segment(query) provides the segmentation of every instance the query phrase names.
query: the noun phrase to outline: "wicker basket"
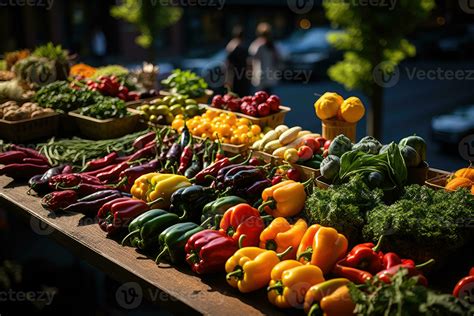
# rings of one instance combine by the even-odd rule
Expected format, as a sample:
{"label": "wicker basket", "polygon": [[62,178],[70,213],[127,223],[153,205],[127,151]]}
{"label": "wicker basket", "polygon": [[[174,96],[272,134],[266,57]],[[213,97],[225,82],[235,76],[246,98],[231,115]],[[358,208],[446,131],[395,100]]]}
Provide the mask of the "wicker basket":
{"label": "wicker basket", "polygon": [[357,123],[351,123],[343,121],[335,120],[322,120],[322,136],[327,139],[334,139],[337,135],[343,134],[349,138],[352,142],[356,142],[356,129]]}
{"label": "wicker basket", "polygon": [[0,138],[7,141],[18,143],[54,136],[57,134],[59,122],[59,113],[51,113],[44,116],[36,117],[34,118],[16,121],[9,121],[0,119]]}
{"label": "wicker basket", "polygon": [[129,110],[130,115],[120,118],[114,118],[102,120],[78,114],[79,110],[68,113],[75,118],[80,130],[83,135],[94,140],[118,138],[134,131],[140,115],[135,111]]}
{"label": "wicker basket", "polygon": [[280,106],[280,111],[276,113],[263,117],[255,117],[243,114],[243,113],[228,111],[229,110],[218,109],[210,106],[206,104],[201,104],[199,105],[211,110],[227,113],[234,113],[239,117],[246,118],[254,124],[258,125],[263,128],[267,126],[271,128],[274,128],[284,123],[285,117],[288,112],[291,111],[291,108],[283,106]]}
{"label": "wicker basket", "polygon": [[445,187],[450,176],[449,174],[442,174],[429,179],[425,181],[425,185],[433,189],[440,190],[446,190],[446,188]]}
{"label": "wicker basket", "polygon": [[[297,164],[291,164],[291,166],[297,170],[302,176],[302,180],[307,180],[311,178],[312,177],[316,178],[320,176],[320,169],[316,169],[301,165]],[[258,158],[263,159],[266,163],[270,163],[277,166],[279,165],[288,164],[287,162],[280,158],[264,152],[255,150],[252,150],[252,156]]]}

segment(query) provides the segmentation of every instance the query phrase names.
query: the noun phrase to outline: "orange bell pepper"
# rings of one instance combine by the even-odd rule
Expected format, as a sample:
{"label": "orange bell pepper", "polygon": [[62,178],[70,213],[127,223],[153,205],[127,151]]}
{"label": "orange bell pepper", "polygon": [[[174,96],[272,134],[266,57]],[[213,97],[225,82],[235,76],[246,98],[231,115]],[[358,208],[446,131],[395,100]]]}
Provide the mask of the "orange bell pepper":
{"label": "orange bell pepper", "polygon": [[297,259],[301,262],[316,265],[322,270],[324,274],[330,273],[335,264],[346,254],[348,246],[348,242],[345,236],[337,232],[334,228],[324,227],[318,224],[316,224],[309,227],[306,231],[298,248],[297,255]]}
{"label": "orange bell pepper", "polygon": [[293,225],[289,224],[287,220],[283,217],[277,217],[272,221],[268,227],[264,229],[260,235],[260,247],[278,252],[282,252],[292,245],[293,250],[286,255],[284,259],[295,259],[297,250],[301,240],[307,228],[306,220],[300,219]]}
{"label": "orange bell pepper", "polygon": [[291,180],[287,180],[279,183],[264,190],[261,195],[263,203],[259,208],[259,212],[263,210],[268,214],[274,217],[289,217],[297,215],[303,209],[306,198],[305,186],[302,183]]}
{"label": "orange bell pepper", "polygon": [[344,285],[335,290],[333,293],[327,296],[323,297],[320,303],[320,307],[324,313],[324,316],[347,316],[354,315],[354,310],[356,306],[351,297],[347,285]]}
{"label": "orange bell pepper", "polygon": [[317,266],[309,265],[304,265],[298,261],[294,260],[285,260],[275,265],[271,273],[271,280],[267,289],[268,293],[268,298],[270,302],[280,308],[302,308],[303,306],[305,295],[309,288],[319,283],[324,282],[324,278],[322,272]]}

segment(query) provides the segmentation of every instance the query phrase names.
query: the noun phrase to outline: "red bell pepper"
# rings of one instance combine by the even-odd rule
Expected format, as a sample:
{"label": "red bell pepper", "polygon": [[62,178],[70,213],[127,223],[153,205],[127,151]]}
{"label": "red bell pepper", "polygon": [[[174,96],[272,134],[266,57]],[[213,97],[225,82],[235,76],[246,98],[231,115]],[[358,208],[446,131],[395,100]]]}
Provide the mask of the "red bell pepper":
{"label": "red bell pepper", "polygon": [[402,262],[401,264],[395,265],[387,269],[380,271],[377,275],[381,281],[387,283],[391,283],[391,277],[399,270],[403,268],[408,270],[408,277],[418,276],[418,282],[420,285],[427,286],[428,284],[426,277],[421,273],[420,269],[434,263],[434,259],[431,259],[426,262],[420,265],[416,265],[412,264],[412,260],[407,261],[404,263]]}
{"label": "red bell pepper", "polygon": [[378,251],[381,245],[382,237],[381,237],[376,246],[372,243],[365,243],[357,245],[348,253],[344,260],[340,262],[341,265],[367,271],[373,274],[376,274],[384,268],[383,263],[383,256],[382,252]]}
{"label": "red bell pepper", "polygon": [[472,267],[468,276],[466,276],[459,280],[455,287],[454,287],[452,295],[458,298],[463,299],[467,301],[471,304],[474,304],[474,297],[472,297],[472,291],[474,288],[474,267]]}
{"label": "red bell pepper", "polygon": [[129,223],[136,217],[149,210],[151,205],[158,201],[154,201],[147,203],[141,200],[129,198],[119,198],[106,203],[98,210],[99,227],[109,234],[113,234],[128,226]]}
{"label": "red bell pepper", "polygon": [[241,247],[258,246],[260,241],[260,234],[263,230],[265,226],[263,221],[257,209],[254,208],[248,204],[242,203],[228,209],[224,214],[220,224],[220,231],[229,236],[237,242],[238,242],[242,235],[246,235]]}
{"label": "red bell pepper", "polygon": [[[396,253],[390,252],[383,255],[383,263],[384,269],[388,269],[396,265],[402,264],[403,263],[401,259]],[[410,259],[404,259],[406,264],[410,262],[407,261]],[[413,266],[415,265],[413,261]]]}
{"label": "red bell pepper", "polygon": [[194,272],[201,274],[220,272],[224,271],[225,263],[238,249],[237,243],[233,238],[228,236],[223,231],[208,230],[204,230],[193,235],[187,242],[185,248],[186,256],[186,260]]}

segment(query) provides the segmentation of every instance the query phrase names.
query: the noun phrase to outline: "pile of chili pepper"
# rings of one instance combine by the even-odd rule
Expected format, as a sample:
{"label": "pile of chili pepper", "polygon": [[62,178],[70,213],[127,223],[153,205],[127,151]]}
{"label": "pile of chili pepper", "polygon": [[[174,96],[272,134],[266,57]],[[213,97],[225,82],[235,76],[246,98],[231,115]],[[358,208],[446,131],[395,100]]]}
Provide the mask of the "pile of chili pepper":
{"label": "pile of chili pepper", "polygon": [[399,269],[403,268],[407,269],[409,277],[418,276],[418,284],[427,286],[428,282],[420,269],[431,264],[435,261],[432,259],[422,264],[416,265],[414,261],[410,259],[403,259],[394,252],[382,253],[379,249],[383,239],[383,235],[375,246],[373,243],[365,243],[354,246],[350,252],[341,260],[337,262],[332,271],[336,276],[348,279],[357,284],[362,284],[375,275],[381,280],[386,283],[391,283],[391,276],[395,274]]}
{"label": "pile of chili pepper", "polygon": [[5,165],[0,170],[0,175],[5,175],[14,179],[15,180],[27,180],[34,176],[43,174],[51,168],[47,158],[34,149],[29,148],[16,145],[11,145],[10,150],[2,153],[0,153],[0,164]]}

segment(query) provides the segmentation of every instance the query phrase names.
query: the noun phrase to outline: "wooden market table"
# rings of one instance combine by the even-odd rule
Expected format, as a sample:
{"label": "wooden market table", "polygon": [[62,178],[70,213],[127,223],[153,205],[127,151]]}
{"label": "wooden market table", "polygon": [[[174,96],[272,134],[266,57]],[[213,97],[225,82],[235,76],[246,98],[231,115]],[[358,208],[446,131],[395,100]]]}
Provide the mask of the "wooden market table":
{"label": "wooden market table", "polygon": [[39,197],[26,194],[27,188],[26,184],[19,184],[4,176],[0,176],[0,207],[16,215],[23,217],[35,232],[51,237],[74,254],[99,268],[103,272],[120,282],[137,282],[142,289],[143,295],[154,303],[164,306],[172,311],[183,313],[220,315],[233,314],[270,314],[275,315],[280,312],[267,302],[266,296],[262,291],[245,295],[230,287],[225,281],[223,274],[201,278],[192,273],[188,266],[184,265],[177,268],[162,264],[158,267],[153,260],[147,258],[130,247],[123,247],[115,240],[109,239],[92,218],[85,218],[83,214],[68,214],[58,217],[42,208]]}

